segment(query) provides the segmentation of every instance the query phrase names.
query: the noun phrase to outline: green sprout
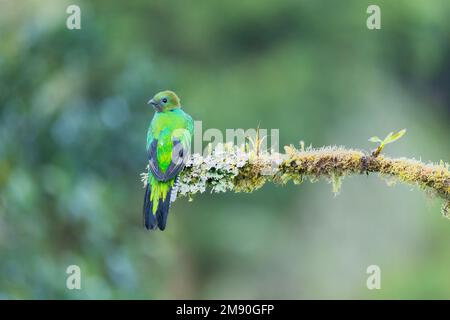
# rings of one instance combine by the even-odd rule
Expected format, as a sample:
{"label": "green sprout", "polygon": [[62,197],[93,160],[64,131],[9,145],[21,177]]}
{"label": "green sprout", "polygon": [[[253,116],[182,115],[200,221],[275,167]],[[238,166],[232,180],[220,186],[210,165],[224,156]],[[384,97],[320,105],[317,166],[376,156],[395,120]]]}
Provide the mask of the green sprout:
{"label": "green sprout", "polygon": [[370,142],[379,143],[379,144],[378,148],[372,151],[372,155],[373,157],[377,157],[382,151],[387,144],[392,143],[398,140],[406,133],[406,129],[403,129],[396,133],[392,132],[390,132],[382,141],[379,137],[375,136],[370,138],[369,140]]}

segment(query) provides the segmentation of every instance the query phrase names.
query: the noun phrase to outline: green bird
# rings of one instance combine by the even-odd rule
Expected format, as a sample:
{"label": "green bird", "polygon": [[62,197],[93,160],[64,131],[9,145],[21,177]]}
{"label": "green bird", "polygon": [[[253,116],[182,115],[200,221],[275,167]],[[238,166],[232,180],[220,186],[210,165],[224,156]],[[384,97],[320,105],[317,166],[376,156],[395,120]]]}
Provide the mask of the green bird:
{"label": "green bird", "polygon": [[152,105],[155,110],[155,113],[149,127],[147,135],[147,152],[149,169],[148,174],[148,181],[145,194],[143,212],[143,218],[145,227],[150,230],[154,230],[158,227],[161,231],[165,229],[170,205],[171,192],[178,175],[183,169],[190,152],[191,139],[193,132],[193,121],[190,115],[184,112],[181,108],[180,100],[174,92],[166,90],[158,93],[147,103]]}

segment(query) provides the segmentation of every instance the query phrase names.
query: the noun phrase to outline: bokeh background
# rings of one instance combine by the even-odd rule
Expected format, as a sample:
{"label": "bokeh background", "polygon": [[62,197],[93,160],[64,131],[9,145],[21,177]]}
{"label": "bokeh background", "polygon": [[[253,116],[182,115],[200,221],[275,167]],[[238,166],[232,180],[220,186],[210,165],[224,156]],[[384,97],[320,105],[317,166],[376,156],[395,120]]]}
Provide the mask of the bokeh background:
{"label": "bokeh background", "polygon": [[[190,202],[184,197],[173,204],[166,232],[146,232],[140,223],[144,190],[138,176],[146,165],[146,131],[153,112],[145,102],[157,91],[169,88],[179,93],[186,111],[203,123],[203,128],[255,128],[280,129],[280,145],[305,141],[308,146],[343,145],[369,150],[368,137],[408,127],[408,135],[386,149],[386,154],[433,161],[450,160],[450,2],[446,0],[358,1],[293,1],[243,0],[214,2],[208,1],[0,1],[0,299],[122,299],[223,298],[328,299],[359,298],[375,299],[450,298],[450,222],[440,215],[441,200],[431,199],[413,187],[387,182],[375,176],[345,178],[340,195],[335,198],[328,183],[279,186],[269,185],[251,194],[202,194]],[[82,30],[66,29],[66,7],[72,3],[81,6]],[[66,267],[73,264],[81,266],[82,290],[66,290]],[[373,263],[381,267],[381,290],[366,289],[366,268]],[[368,4],[380,5],[382,30],[370,31],[366,26]]]}

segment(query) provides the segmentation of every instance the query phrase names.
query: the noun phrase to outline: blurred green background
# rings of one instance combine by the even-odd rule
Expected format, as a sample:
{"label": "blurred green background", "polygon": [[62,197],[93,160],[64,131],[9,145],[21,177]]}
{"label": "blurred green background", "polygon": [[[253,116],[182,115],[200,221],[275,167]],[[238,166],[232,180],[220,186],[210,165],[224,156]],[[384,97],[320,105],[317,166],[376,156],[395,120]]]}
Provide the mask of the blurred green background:
{"label": "blurred green background", "polygon": [[[328,183],[279,186],[269,185],[251,194],[202,194],[190,202],[184,197],[173,204],[166,232],[146,232],[140,223],[144,191],[138,177],[146,165],[145,143],[147,126],[154,112],[145,103],[155,92],[169,88],[179,93],[186,111],[207,128],[255,128],[280,129],[280,145],[303,141],[314,146],[335,144],[366,149],[373,148],[366,138],[406,127],[409,133],[400,141],[386,148],[386,154],[435,161],[450,161],[450,18],[449,0],[360,1],[170,1],[0,1],[0,299],[61,299],[278,298],[369,298],[450,298],[450,223],[440,215],[441,200],[431,200],[416,188],[399,184],[389,187],[375,176],[346,178],[339,196],[335,198]],[[82,30],[66,29],[66,8],[70,3],[81,6]],[[80,265],[82,273],[82,290],[66,290],[67,265]],[[366,289],[366,268],[373,263],[381,267],[381,290]],[[370,31],[366,26],[368,4],[380,5],[382,30]]]}

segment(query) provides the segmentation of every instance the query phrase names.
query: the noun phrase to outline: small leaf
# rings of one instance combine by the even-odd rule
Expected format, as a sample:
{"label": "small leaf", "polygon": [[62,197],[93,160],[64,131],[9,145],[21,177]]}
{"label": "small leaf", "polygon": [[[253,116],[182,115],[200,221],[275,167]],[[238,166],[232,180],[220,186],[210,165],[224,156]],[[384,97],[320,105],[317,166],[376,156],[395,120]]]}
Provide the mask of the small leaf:
{"label": "small leaf", "polygon": [[384,144],[387,144],[392,143],[396,141],[402,137],[406,132],[406,129],[404,129],[394,134],[390,135],[384,140]]}
{"label": "small leaf", "polygon": [[381,143],[382,141],[379,137],[375,136],[372,137],[368,140],[371,142],[377,143]]}
{"label": "small leaf", "polygon": [[394,132],[390,132],[385,138],[384,140],[386,141],[387,140],[391,137],[393,137],[391,136],[395,133]]}

